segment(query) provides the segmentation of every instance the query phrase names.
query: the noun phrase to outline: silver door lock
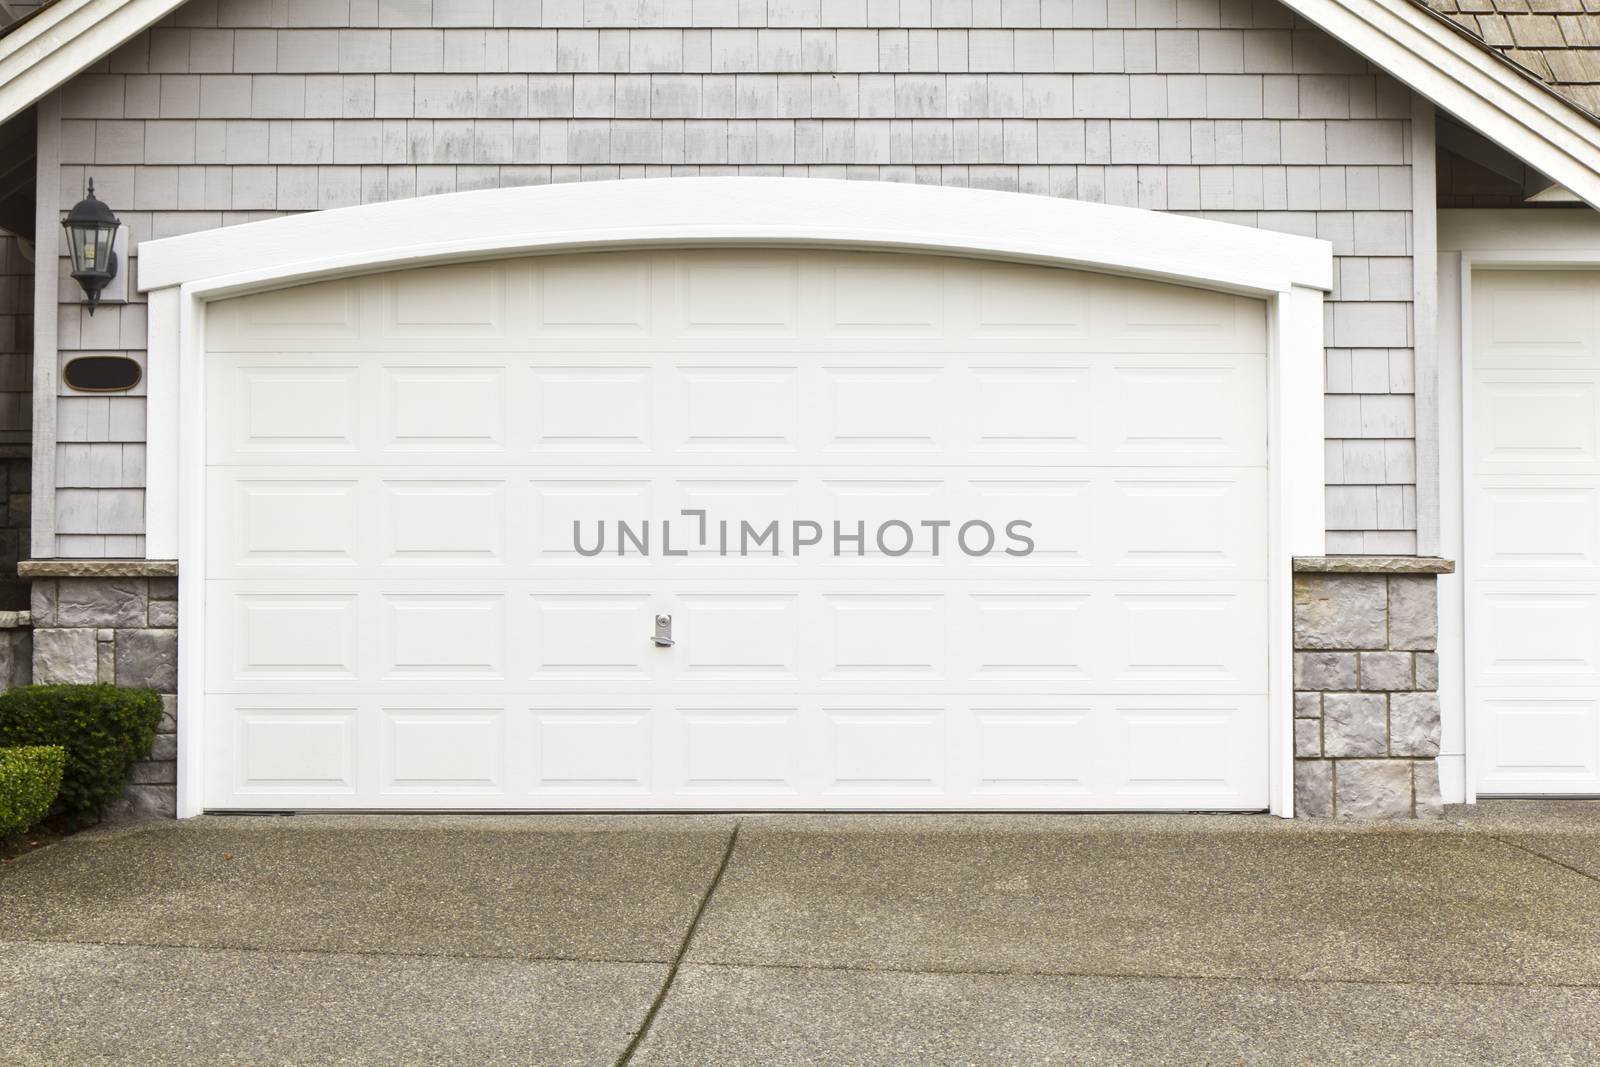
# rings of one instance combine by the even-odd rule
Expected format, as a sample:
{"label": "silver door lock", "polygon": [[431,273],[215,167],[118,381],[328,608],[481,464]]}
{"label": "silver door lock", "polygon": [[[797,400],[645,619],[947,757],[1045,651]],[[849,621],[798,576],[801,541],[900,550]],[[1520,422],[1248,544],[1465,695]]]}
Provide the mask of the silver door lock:
{"label": "silver door lock", "polygon": [[660,647],[670,647],[675,644],[672,634],[672,616],[668,614],[656,614],[655,619],[654,634],[652,639],[655,646]]}

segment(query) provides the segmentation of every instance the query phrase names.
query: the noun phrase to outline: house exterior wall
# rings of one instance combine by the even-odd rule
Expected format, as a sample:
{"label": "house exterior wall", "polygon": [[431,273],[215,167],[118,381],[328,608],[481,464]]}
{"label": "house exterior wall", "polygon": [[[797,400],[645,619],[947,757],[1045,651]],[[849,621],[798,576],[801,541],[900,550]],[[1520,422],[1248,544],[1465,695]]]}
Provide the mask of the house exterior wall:
{"label": "house exterior wall", "polygon": [[[1412,393],[1410,93],[1270,0],[684,0],[644,5],[552,0],[543,4],[482,0],[196,0],[69,83],[61,92],[59,204],[70,207],[90,175],[139,240],[296,212],[499,185],[677,175],[789,175],[970,185],[1183,212],[1329,239],[1340,259],[1327,310],[1327,516],[1330,552],[1416,552],[1415,413]],[[46,519],[59,557],[142,556],[144,398],[62,396],[57,406],[55,499]],[[141,354],[147,322],[141,302],[85,314],[63,266],[58,337],[63,356],[93,350]]]}
{"label": "house exterior wall", "polygon": [[[1327,552],[1406,555],[1418,551],[1413,339],[1412,94],[1271,0],[691,0],[625,5],[598,0],[196,0],[67,84],[57,96],[59,119],[49,130],[59,160],[58,207],[70,207],[89,178],[132,230],[134,297],[88,317],[61,258],[56,332],[61,359],[96,351],[143,357],[148,317],[136,289],[138,241],[296,213],[476,188],[685,175],[783,175],[973,186],[1176,212],[1329,239],[1338,259],[1326,312]],[[53,449],[55,496],[33,533],[60,558],[143,557],[146,406],[142,390],[127,396],[62,395],[39,441]],[[172,588],[156,577],[127,595],[95,577],[42,578],[34,592],[36,677],[124,679],[122,651],[160,672],[175,636]],[[141,767],[135,799],[143,810],[171,811],[176,698],[152,762]],[[1304,750],[1304,809],[1312,814],[1335,810],[1334,756]],[[1370,767],[1379,791],[1404,771],[1412,811],[1431,806],[1422,759],[1401,753],[1393,766]],[[115,613],[142,603],[144,621],[101,622],[95,604]],[[1326,766],[1330,793],[1322,805],[1314,776]],[[1370,813],[1394,813],[1382,797]]]}

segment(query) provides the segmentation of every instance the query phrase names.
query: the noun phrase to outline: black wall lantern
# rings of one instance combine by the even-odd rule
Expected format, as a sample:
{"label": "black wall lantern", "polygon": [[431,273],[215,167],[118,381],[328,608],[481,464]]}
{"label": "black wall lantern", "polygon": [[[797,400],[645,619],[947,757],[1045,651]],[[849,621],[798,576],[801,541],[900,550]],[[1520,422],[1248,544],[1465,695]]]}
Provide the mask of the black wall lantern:
{"label": "black wall lantern", "polygon": [[84,291],[91,317],[100,299],[101,293],[117,274],[118,262],[113,248],[120,221],[106,204],[95,197],[92,177],[88,183],[86,198],[75,204],[62,224],[68,235],[73,277]]}

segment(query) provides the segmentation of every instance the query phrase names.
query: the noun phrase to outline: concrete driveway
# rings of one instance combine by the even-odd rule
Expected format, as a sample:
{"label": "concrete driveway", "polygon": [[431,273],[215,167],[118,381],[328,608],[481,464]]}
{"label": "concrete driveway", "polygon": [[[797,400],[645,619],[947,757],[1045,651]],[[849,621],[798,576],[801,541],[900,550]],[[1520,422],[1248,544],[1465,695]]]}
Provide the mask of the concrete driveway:
{"label": "concrete driveway", "polygon": [[1292,823],[1257,816],[217,817],[86,834],[0,868],[0,1063],[691,1065],[1404,1064],[1593,1064],[1600,1061],[1600,805],[1502,802],[1440,823],[1362,828]]}

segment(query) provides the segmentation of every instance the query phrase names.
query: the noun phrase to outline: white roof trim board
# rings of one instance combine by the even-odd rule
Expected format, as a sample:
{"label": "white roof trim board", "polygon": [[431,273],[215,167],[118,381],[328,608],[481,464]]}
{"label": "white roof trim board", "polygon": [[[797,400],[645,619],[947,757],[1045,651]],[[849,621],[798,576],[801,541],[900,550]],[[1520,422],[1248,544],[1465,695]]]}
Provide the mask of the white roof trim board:
{"label": "white roof trim board", "polygon": [[1283,4],[1531,166],[1566,187],[1589,205],[1600,207],[1600,124],[1590,115],[1411,0],[1280,0]]}
{"label": "white roof trim board", "polygon": [[56,0],[33,13],[0,38],[0,122],[12,117],[183,4],[186,0]]}
{"label": "white roof trim board", "polygon": [[[1468,38],[1449,23],[1409,0],[1281,0],[1286,6],[1594,206],[1600,206],[1600,122]],[[178,7],[185,0],[56,0],[0,39],[0,121],[10,118]]]}

